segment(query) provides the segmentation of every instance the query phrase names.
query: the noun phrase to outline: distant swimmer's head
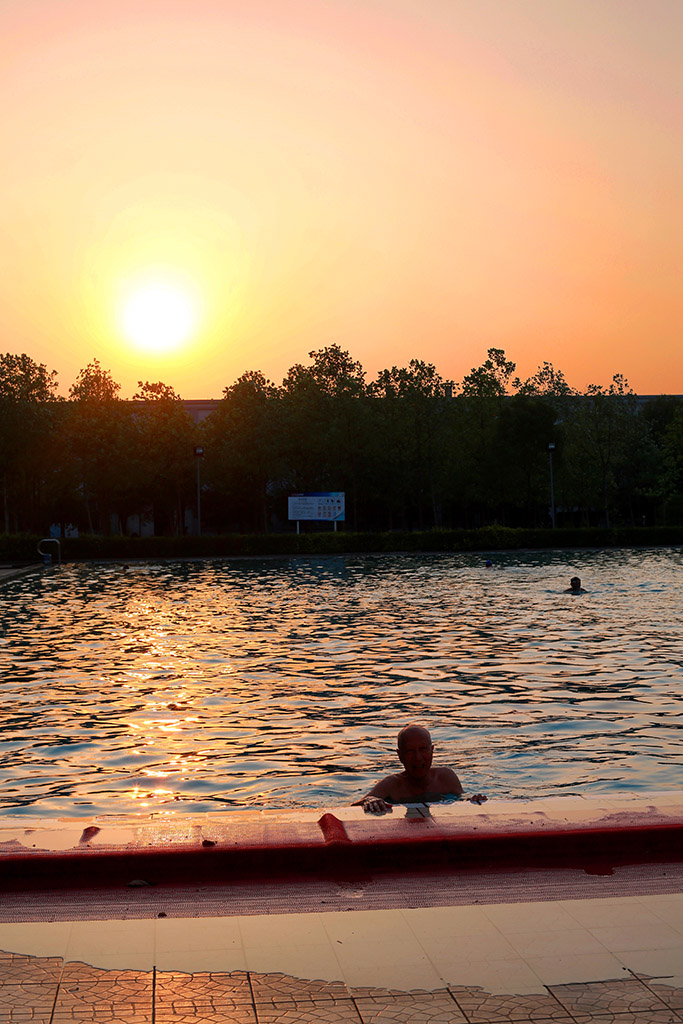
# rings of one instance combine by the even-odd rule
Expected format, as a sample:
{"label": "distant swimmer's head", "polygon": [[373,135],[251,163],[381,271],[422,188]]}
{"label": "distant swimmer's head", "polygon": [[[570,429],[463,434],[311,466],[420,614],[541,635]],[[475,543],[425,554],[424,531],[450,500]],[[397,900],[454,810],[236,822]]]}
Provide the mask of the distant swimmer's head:
{"label": "distant swimmer's head", "polygon": [[418,783],[427,777],[432,764],[434,748],[429,731],[418,725],[412,724],[403,728],[398,734],[397,751],[399,759],[403,765],[407,776],[413,781]]}
{"label": "distant swimmer's head", "polygon": [[566,593],[570,593],[581,594],[586,592],[582,587],[580,578],[576,576],[571,578],[570,582],[570,586],[566,592]]}
{"label": "distant swimmer's head", "polygon": [[493,563],[492,562],[490,559],[486,559],[485,563],[485,567],[487,568],[491,568]]}

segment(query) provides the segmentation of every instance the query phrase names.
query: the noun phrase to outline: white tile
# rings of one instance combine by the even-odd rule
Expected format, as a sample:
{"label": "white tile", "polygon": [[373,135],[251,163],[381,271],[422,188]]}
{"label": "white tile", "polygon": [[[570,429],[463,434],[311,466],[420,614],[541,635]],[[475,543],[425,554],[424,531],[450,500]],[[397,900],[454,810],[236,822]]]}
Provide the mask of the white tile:
{"label": "white tile", "polygon": [[659,924],[659,920],[653,912],[636,898],[628,897],[623,897],[616,899],[597,899],[565,901],[564,905],[570,915],[583,926],[592,929],[600,927],[610,927]]}
{"label": "white tile", "polygon": [[675,973],[658,979],[658,983],[666,985],[673,988],[683,989],[683,973],[680,972],[680,966],[679,969],[679,973]]}
{"label": "white tile", "polygon": [[499,931],[479,932],[457,937],[444,942],[441,936],[418,936],[418,940],[422,948],[432,961],[449,962],[496,960],[511,960],[518,959],[519,955],[512,944]]}
{"label": "white tile", "polygon": [[506,938],[522,959],[526,959],[530,957],[544,957],[595,953],[599,955],[606,953],[606,947],[588,931],[579,927],[564,931],[526,931],[514,934],[510,932],[506,933]]}
{"label": "white tile", "polygon": [[41,957],[59,957],[65,955],[72,930],[72,922],[23,922],[19,923],[0,923],[0,949],[9,952]]}
{"label": "white tile", "polygon": [[482,906],[482,912],[503,934],[514,933],[577,929],[582,926],[563,906],[556,902],[535,902],[518,904],[493,904]]}
{"label": "white tile", "polygon": [[156,951],[154,959],[154,966],[160,971],[176,971],[190,974],[209,971],[214,972],[228,973],[232,971],[243,971],[247,969],[244,951],[240,948],[228,949],[206,949]]}
{"label": "white tile", "polygon": [[660,977],[683,973],[683,943],[679,947],[654,950],[650,949],[642,950],[632,950],[619,953],[619,959],[631,970],[640,974],[648,974],[654,977]]}
{"label": "white tile", "polygon": [[155,921],[154,940],[154,948],[157,953],[162,952],[216,949],[242,949],[242,940],[238,918],[214,918],[180,919],[167,918]]}
{"label": "white tile", "polygon": [[451,966],[443,966],[439,971],[443,983],[455,986],[479,986],[493,994],[507,993],[522,994],[546,992],[543,984],[532,969],[520,960],[490,960],[462,962]]}
{"label": "white tile", "polygon": [[610,953],[585,954],[530,957],[526,957],[526,964],[545,985],[554,985],[592,982],[630,977],[622,962]]}
{"label": "white tile", "polygon": [[649,907],[653,914],[683,934],[683,898],[678,900],[670,899],[661,899],[656,902],[650,900]]}
{"label": "white tile", "polygon": [[155,920],[133,920],[129,921],[75,921],[73,925],[67,948],[68,959],[78,960],[98,966],[101,955],[118,955],[124,958],[132,954],[139,955],[148,954],[152,957],[154,949]]}
{"label": "white tile", "polygon": [[400,910],[385,910],[381,911],[361,911],[333,913],[320,915],[326,933],[331,940],[384,943],[403,938],[407,941],[414,940],[414,935]]}
{"label": "white tile", "polygon": [[426,958],[408,965],[386,964],[381,966],[373,965],[341,964],[342,978],[349,987],[376,987],[394,989],[404,993],[416,989],[424,989],[429,991],[444,987],[444,983],[430,962]]}
{"label": "white tile", "polygon": [[244,916],[238,918],[240,932],[245,946],[255,946],[262,942],[268,945],[282,945],[327,941],[327,936],[320,915],[314,914],[296,914]]}
{"label": "white tile", "polygon": [[591,928],[590,932],[608,950],[615,953],[632,950],[680,948],[682,941],[681,933],[672,928],[664,922],[660,921],[653,924],[624,925],[620,926]]}
{"label": "white tile", "polygon": [[683,892],[674,893],[657,894],[640,897],[641,902],[651,906],[654,909],[659,903],[669,903],[676,904],[683,907]]}
{"label": "white tile", "polygon": [[402,910],[401,914],[415,935],[440,935],[449,937],[455,935],[467,935],[478,932],[491,932],[496,929],[486,915],[483,907],[465,906],[443,907],[408,909]]}
{"label": "white tile", "polygon": [[245,947],[245,958],[247,969],[259,973],[283,973],[299,978],[310,979],[322,979],[328,981],[336,981],[343,980],[342,967],[330,947],[313,945],[271,946],[261,944],[257,947]]}
{"label": "white tile", "polygon": [[122,950],[115,953],[100,953],[89,956],[75,956],[68,959],[80,961],[103,970],[126,970],[151,972],[154,966],[154,955],[152,950],[144,952],[127,952]]}
{"label": "white tile", "polygon": [[379,967],[390,965],[404,965],[409,966],[415,962],[420,962],[427,959],[426,954],[416,939],[412,935],[408,941],[400,939],[392,941],[375,942],[339,941],[333,940],[331,945],[337,958],[342,966],[354,965],[364,967],[371,965]]}

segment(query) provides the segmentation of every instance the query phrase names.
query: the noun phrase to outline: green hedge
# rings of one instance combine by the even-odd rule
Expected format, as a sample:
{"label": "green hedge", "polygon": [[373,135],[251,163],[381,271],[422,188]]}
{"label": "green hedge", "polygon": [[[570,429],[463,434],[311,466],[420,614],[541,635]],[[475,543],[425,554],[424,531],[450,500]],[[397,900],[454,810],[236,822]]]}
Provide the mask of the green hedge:
{"label": "green hedge", "polygon": [[[357,552],[415,552],[482,551],[559,548],[599,548],[677,545],[683,544],[683,527],[632,527],[541,530],[517,529],[493,526],[475,530],[365,533],[323,532],[246,535],[242,534],[143,538],[85,535],[61,540],[62,559],[66,561],[77,560],[198,557],[352,553]],[[38,562],[37,545],[41,538],[35,536],[0,534],[0,562]],[[53,544],[48,550],[56,550]]]}

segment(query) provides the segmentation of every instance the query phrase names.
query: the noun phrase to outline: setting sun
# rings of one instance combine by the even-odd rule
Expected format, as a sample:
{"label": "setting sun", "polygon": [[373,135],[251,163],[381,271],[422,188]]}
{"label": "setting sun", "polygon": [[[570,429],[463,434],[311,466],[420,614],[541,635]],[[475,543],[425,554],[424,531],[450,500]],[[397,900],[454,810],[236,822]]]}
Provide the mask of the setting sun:
{"label": "setting sun", "polygon": [[169,281],[154,279],[139,283],[127,290],[121,301],[119,316],[122,333],[137,348],[150,352],[163,353],[173,351],[189,339],[198,327],[199,315],[197,303],[189,288]]}

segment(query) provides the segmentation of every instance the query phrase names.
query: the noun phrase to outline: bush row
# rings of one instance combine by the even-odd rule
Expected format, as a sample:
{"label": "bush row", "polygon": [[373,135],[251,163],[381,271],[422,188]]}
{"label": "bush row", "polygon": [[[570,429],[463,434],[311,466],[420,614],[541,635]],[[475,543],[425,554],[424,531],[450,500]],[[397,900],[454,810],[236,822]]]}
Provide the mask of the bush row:
{"label": "bush row", "polygon": [[[238,534],[195,536],[157,536],[145,538],[88,535],[60,540],[63,561],[111,559],[145,559],[232,556],[263,556],[301,554],[331,554],[373,552],[453,552],[561,548],[599,548],[677,545],[683,544],[683,527],[621,527],[615,528],[523,529],[494,526],[478,529],[449,531],[352,533],[348,532],[323,532],[264,534]],[[0,561],[16,563],[41,561],[37,551],[39,536],[1,534],[0,539]],[[45,544],[44,549],[56,553],[55,544]]]}

